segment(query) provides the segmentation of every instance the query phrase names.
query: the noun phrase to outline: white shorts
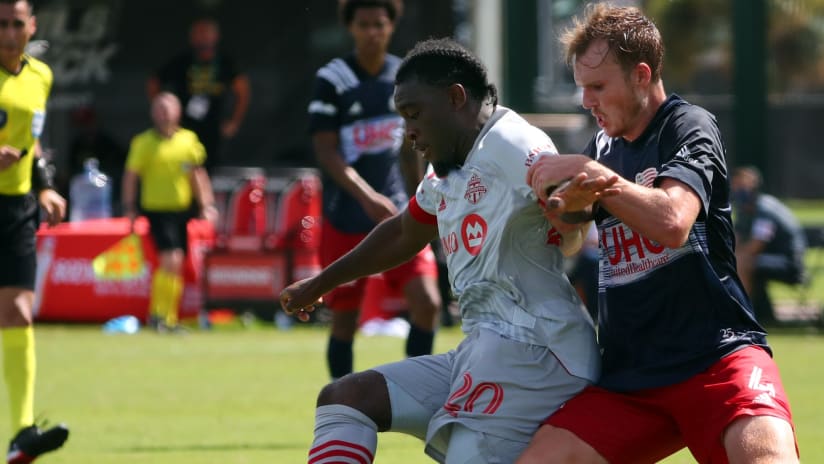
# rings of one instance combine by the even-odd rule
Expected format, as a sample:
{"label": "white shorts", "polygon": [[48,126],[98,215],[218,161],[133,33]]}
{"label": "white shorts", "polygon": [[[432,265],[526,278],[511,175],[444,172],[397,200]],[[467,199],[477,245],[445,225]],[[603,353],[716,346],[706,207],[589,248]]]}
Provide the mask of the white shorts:
{"label": "white shorts", "polygon": [[[486,443],[489,438],[505,440],[508,446],[487,446],[479,452],[489,453],[485,462],[513,462],[528,444],[541,422],[569,399],[589,384],[588,380],[570,375],[547,347],[528,344],[508,339],[489,329],[479,328],[468,335],[456,349],[444,354],[415,357],[374,368],[388,380],[392,413],[392,430],[426,438],[426,453],[442,464],[446,461],[447,449],[451,439],[453,423],[482,435]],[[478,450],[467,450],[477,455]],[[449,464],[453,463],[452,452]]]}

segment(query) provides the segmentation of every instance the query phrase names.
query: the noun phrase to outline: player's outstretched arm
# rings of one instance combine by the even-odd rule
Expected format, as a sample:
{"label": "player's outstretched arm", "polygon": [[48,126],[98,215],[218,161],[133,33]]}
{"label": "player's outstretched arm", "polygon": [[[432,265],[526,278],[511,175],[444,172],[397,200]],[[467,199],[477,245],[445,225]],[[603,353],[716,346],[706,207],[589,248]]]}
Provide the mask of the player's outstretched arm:
{"label": "player's outstretched arm", "polygon": [[321,271],[317,276],[294,283],[285,288],[280,295],[281,306],[289,314],[296,313],[301,320],[308,320],[308,315],[323,295],[339,285],[395,267],[409,260],[437,236],[437,227],[433,225],[423,224],[415,220],[408,211],[404,211],[381,223],[362,241],[356,247]]}

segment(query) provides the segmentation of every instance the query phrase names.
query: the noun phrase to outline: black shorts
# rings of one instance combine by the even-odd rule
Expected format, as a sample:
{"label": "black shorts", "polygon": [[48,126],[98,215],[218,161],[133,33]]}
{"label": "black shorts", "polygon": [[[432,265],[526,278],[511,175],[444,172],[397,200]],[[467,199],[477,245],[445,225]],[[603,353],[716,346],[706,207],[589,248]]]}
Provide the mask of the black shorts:
{"label": "black shorts", "polygon": [[169,251],[177,249],[182,249],[186,254],[188,247],[187,223],[191,217],[189,210],[180,212],[157,212],[145,211],[144,214],[147,218],[150,224],[150,232],[158,251]]}
{"label": "black shorts", "polygon": [[38,204],[33,194],[10,196],[0,194],[0,287],[14,287],[34,289],[36,266],[36,232],[38,225]]}

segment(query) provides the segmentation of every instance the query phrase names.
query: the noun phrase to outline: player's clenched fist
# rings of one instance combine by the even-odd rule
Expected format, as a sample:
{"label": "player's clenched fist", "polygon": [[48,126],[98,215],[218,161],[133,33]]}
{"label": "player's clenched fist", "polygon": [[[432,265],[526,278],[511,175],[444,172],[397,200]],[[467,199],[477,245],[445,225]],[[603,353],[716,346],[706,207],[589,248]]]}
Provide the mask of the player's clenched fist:
{"label": "player's clenched fist", "polygon": [[322,302],[321,296],[324,292],[315,290],[316,287],[314,278],[309,278],[291,284],[281,291],[279,299],[283,310],[288,314],[297,316],[300,321],[307,322],[310,318],[309,313],[313,312],[316,306]]}

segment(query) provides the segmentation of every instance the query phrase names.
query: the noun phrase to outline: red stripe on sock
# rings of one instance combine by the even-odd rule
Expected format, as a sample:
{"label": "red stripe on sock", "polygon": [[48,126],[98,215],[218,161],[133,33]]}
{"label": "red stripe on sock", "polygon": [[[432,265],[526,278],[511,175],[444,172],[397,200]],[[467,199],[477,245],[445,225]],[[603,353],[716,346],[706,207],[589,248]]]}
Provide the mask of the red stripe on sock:
{"label": "red stripe on sock", "polygon": [[[370,450],[358,444],[339,440],[333,440],[314,447],[309,452],[309,464],[315,463],[322,459],[332,456],[342,456],[357,459],[364,464],[372,464],[374,457]],[[344,449],[338,450],[331,450],[318,455],[317,453],[334,446],[339,446],[345,448],[349,448],[361,453],[358,453]],[[368,461],[364,459],[364,455],[368,456]]]}

